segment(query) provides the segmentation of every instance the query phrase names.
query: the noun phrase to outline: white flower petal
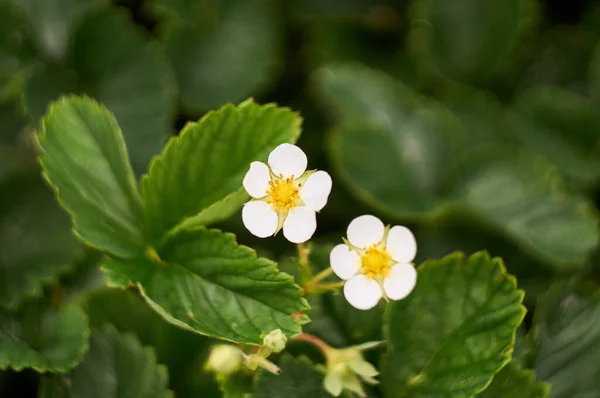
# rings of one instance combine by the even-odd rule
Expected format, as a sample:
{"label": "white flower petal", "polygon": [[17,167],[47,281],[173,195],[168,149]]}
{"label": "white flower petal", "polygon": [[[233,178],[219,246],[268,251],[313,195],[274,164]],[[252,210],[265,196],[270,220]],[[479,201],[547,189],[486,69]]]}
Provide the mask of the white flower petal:
{"label": "white flower petal", "polygon": [[316,211],[320,211],[325,206],[332,187],[332,180],[329,174],[324,171],[317,171],[311,175],[300,189],[299,194],[306,206]]}
{"label": "white flower petal", "polygon": [[384,280],[383,287],[388,298],[392,300],[400,300],[408,296],[415,286],[417,278],[417,272],[414,266],[410,264],[399,264],[392,266],[388,275]]}
{"label": "white flower petal", "polygon": [[298,147],[294,145],[285,143],[278,146],[269,154],[268,161],[269,165],[273,173],[279,177],[281,173],[285,179],[293,175],[296,178],[302,175],[306,171],[307,165],[307,158],[304,152]]}
{"label": "white flower petal", "polygon": [[336,275],[341,279],[346,280],[354,276],[361,266],[360,256],[355,252],[350,249],[346,244],[339,244],[333,248],[330,254],[330,265]]}
{"label": "white flower petal", "polygon": [[270,176],[269,169],[267,165],[261,162],[256,161],[251,163],[249,171],[246,174],[243,180],[243,185],[248,194],[254,198],[261,198],[267,195],[266,191],[269,189]]}
{"label": "white flower petal", "polygon": [[242,213],[242,219],[245,226],[252,234],[258,237],[263,238],[273,235],[277,230],[278,220],[277,214],[272,206],[263,201],[250,201],[243,206]]}
{"label": "white flower petal", "polygon": [[362,274],[354,276],[344,284],[344,294],[348,302],[354,307],[360,310],[367,310],[375,307],[382,297],[382,292],[378,283],[374,280],[369,278]]}
{"label": "white flower petal", "polygon": [[387,250],[395,261],[401,263],[409,263],[413,261],[416,255],[417,250],[417,246],[415,238],[411,231],[407,228],[403,226],[395,226],[390,229],[388,234],[386,248]]}
{"label": "white flower petal", "polygon": [[385,227],[382,221],[376,217],[371,215],[364,215],[358,217],[351,221],[347,229],[347,236],[350,243],[355,246],[361,249],[380,242],[383,238]]}
{"label": "white flower petal", "polygon": [[316,213],[311,209],[304,206],[291,208],[283,225],[283,234],[291,243],[303,243],[310,239],[316,230]]}

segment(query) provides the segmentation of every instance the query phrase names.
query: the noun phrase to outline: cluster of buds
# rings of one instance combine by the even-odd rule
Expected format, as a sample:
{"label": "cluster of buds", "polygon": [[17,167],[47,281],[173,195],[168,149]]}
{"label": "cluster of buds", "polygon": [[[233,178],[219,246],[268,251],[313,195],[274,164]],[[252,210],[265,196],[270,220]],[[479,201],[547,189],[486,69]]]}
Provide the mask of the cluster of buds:
{"label": "cluster of buds", "polygon": [[263,344],[256,353],[250,354],[244,353],[239,347],[229,344],[220,344],[213,347],[205,364],[204,369],[215,374],[218,381],[223,381],[239,371],[244,365],[251,370],[255,370],[259,367],[277,375],[281,372],[279,367],[267,359],[272,353],[279,353],[285,349],[287,338],[281,330],[277,329],[263,336]]}

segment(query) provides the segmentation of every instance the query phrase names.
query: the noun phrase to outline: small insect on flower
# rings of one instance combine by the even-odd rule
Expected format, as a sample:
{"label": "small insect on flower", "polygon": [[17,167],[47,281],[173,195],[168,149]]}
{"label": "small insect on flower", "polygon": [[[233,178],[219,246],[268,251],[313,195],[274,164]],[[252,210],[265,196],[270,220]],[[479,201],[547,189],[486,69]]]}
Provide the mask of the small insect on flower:
{"label": "small insect on flower", "polygon": [[305,154],[299,147],[289,144],[281,144],[271,152],[268,158],[268,165],[257,161],[251,163],[250,168],[244,177],[243,184],[244,188],[253,199],[244,205],[242,212],[242,217],[245,227],[254,235],[261,238],[265,238],[276,234],[279,230],[283,229],[283,235],[292,243],[302,243],[310,239],[316,230],[316,212],[320,211],[326,204],[332,187],[332,179],[326,171],[306,171],[307,165],[307,158]]}
{"label": "small insect on flower", "polygon": [[366,310],[373,308],[382,297],[388,300],[400,300],[408,296],[415,286],[417,277],[417,272],[411,263],[414,259],[417,251],[416,241],[411,231],[407,228],[402,226],[386,227],[381,220],[371,215],[364,215],[354,219],[347,228],[347,239],[344,244],[340,244],[334,247],[330,254],[330,266],[338,277],[347,281],[344,285],[344,294],[348,302],[357,309]]}

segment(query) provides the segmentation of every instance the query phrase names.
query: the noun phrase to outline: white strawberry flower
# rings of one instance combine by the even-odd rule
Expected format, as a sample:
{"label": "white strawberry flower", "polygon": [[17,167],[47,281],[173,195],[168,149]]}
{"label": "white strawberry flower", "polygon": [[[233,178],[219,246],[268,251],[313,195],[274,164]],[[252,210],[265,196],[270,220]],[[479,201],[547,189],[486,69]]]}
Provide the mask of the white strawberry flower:
{"label": "white strawberry flower", "polygon": [[326,171],[306,171],[307,165],[307,158],[304,152],[297,146],[290,144],[281,144],[272,151],[268,158],[268,165],[257,161],[251,163],[250,168],[243,180],[243,186],[250,196],[254,199],[244,205],[242,212],[242,219],[245,226],[254,236],[264,238],[274,235],[282,228],[284,236],[292,243],[302,243],[310,239],[316,230],[316,212],[320,211],[326,204],[332,187],[332,179]]}
{"label": "white strawberry flower", "polygon": [[330,254],[330,265],[337,276],[346,281],[344,285],[344,294],[348,302],[354,307],[361,310],[367,310],[375,307],[381,298],[392,300],[400,300],[408,296],[416,285],[417,273],[415,267],[410,263],[414,260],[417,250],[416,241],[411,231],[407,228],[402,226],[386,227],[381,220],[371,215],[364,215],[354,219],[347,228],[347,239],[344,244],[340,244],[334,247]]}

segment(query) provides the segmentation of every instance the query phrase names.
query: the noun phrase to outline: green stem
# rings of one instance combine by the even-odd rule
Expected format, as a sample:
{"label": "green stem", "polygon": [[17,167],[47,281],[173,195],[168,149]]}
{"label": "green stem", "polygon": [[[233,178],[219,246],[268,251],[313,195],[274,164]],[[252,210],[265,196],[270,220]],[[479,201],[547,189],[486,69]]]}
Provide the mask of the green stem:
{"label": "green stem", "polygon": [[317,284],[329,276],[333,274],[333,270],[330,266],[324,270],[318,273],[308,284],[311,285],[315,285]]}
{"label": "green stem", "polygon": [[298,265],[299,263],[302,279],[302,283],[304,284],[311,280],[313,275],[312,269],[309,258],[310,250],[301,243],[297,244],[298,258]]}

